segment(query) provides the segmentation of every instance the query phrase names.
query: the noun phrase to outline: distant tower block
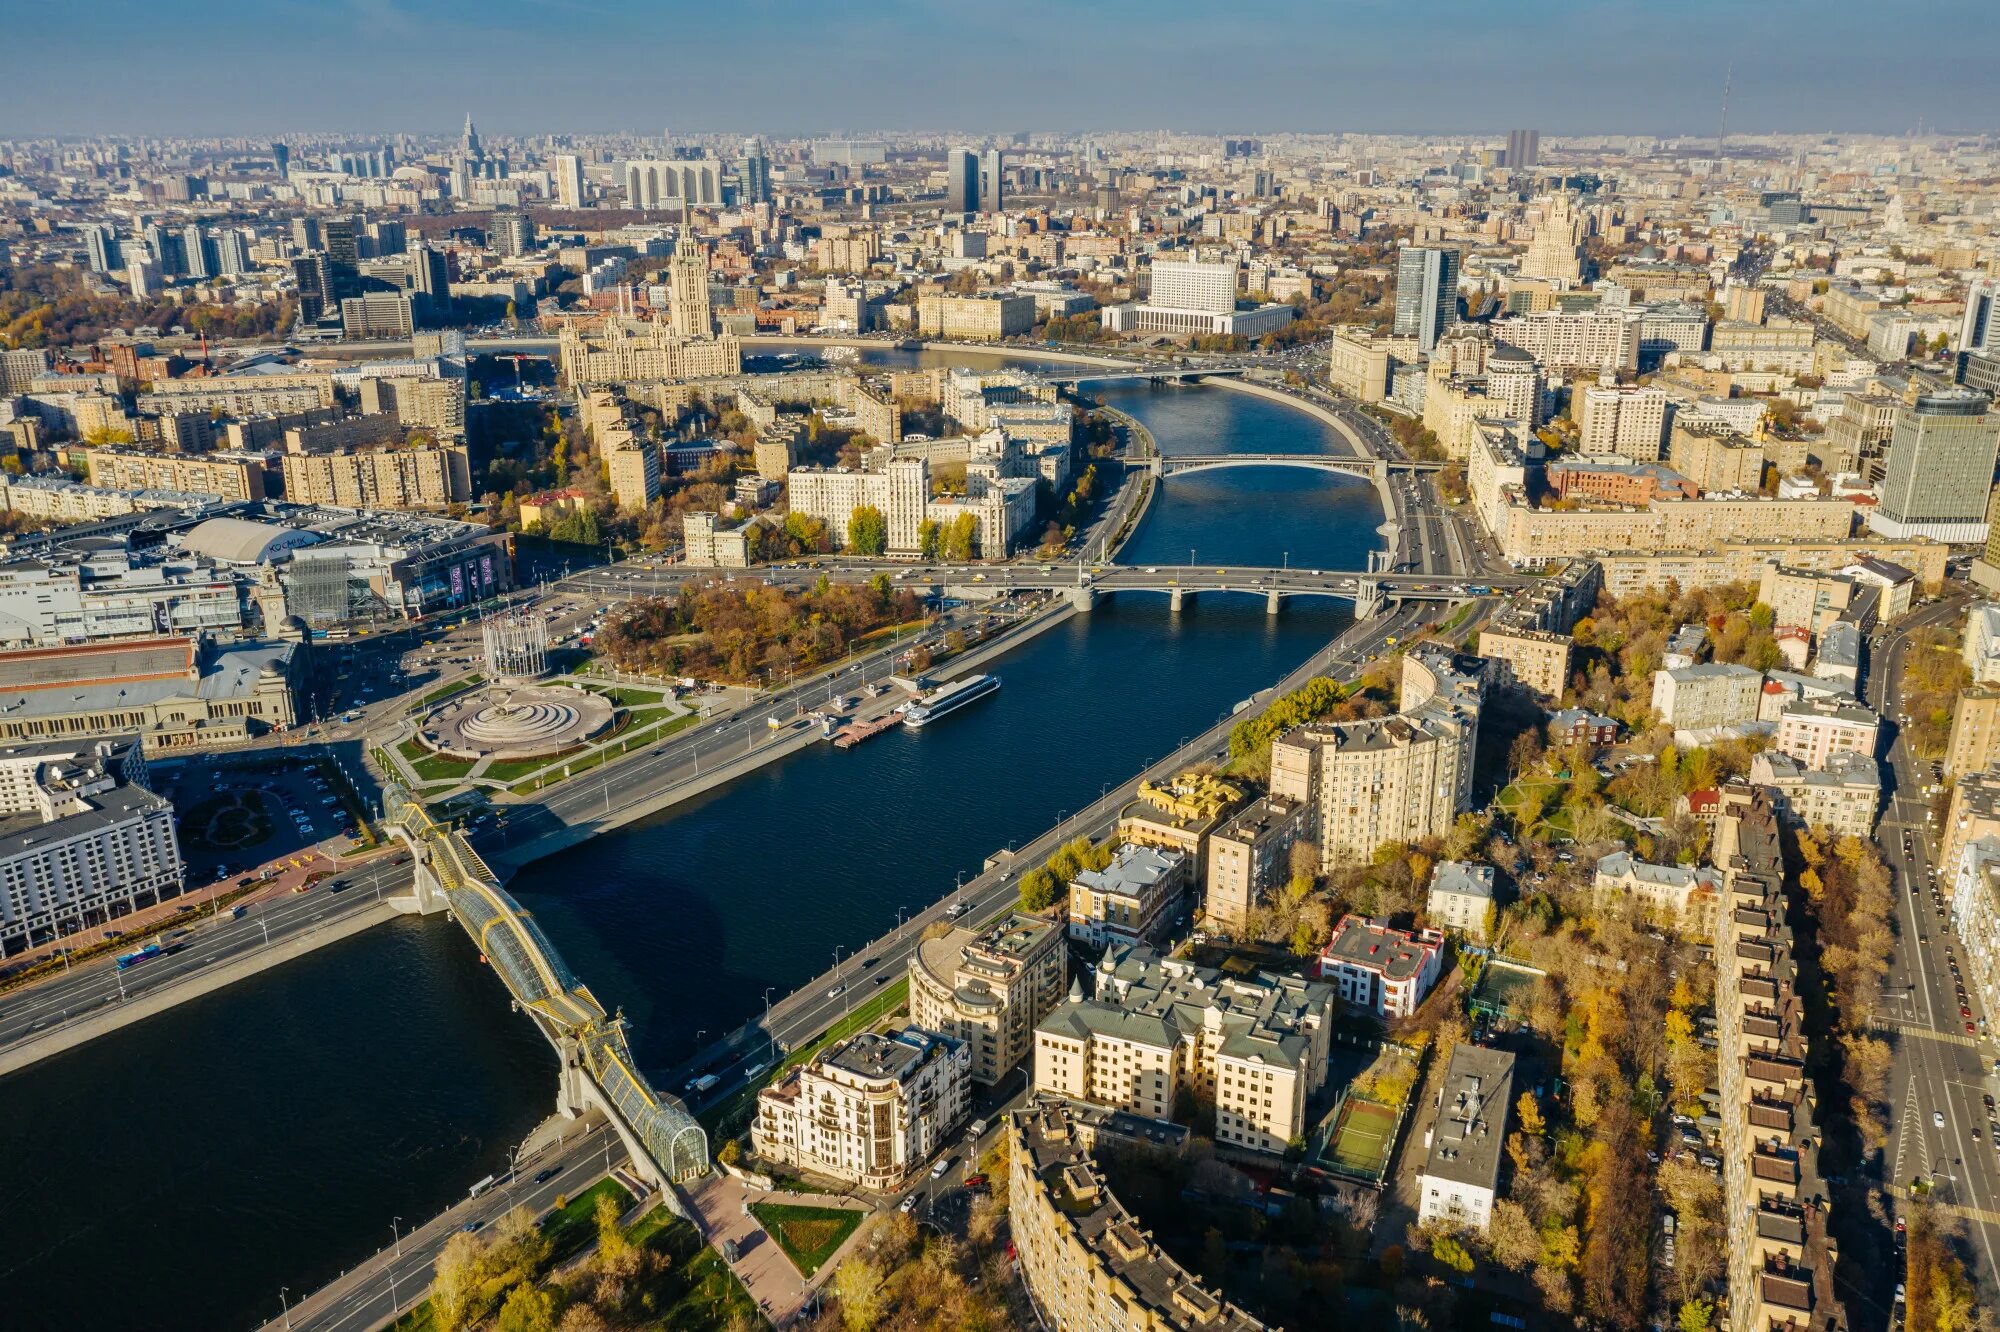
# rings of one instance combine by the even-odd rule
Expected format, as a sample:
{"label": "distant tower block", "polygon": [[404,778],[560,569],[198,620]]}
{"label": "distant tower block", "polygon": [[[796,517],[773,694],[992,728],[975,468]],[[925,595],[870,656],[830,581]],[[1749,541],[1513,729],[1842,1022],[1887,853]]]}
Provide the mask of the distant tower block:
{"label": "distant tower block", "polygon": [[488,618],[481,623],[487,678],[498,681],[523,681],[541,678],[548,673],[546,620],[540,613],[525,611]]}

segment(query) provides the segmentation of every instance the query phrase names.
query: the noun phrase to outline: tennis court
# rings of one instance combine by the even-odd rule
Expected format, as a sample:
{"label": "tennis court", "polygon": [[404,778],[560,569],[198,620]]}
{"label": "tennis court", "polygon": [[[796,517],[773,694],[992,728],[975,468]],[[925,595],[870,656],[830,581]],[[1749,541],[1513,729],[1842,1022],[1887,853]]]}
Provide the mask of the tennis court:
{"label": "tennis court", "polygon": [[1381,1180],[1386,1174],[1400,1115],[1395,1108],[1372,1101],[1350,1096],[1343,1103],[1329,1146],[1327,1161],[1331,1167],[1343,1173],[1370,1180]]}

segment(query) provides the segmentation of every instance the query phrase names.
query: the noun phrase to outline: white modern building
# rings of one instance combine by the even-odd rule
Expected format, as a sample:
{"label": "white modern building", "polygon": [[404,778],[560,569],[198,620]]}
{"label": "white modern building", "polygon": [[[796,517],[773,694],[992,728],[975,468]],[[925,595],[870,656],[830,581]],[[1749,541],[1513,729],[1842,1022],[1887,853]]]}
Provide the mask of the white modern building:
{"label": "white modern building", "polygon": [[1987,836],[1968,843],[1953,870],[1951,908],[1964,956],[1964,972],[1968,988],[1978,992],[1982,1014],[2000,1013],[2000,838]]}
{"label": "white modern building", "polygon": [[182,891],[184,871],[171,803],[147,789],[140,745],[129,739],[21,744],[0,748],[0,956],[11,955],[178,895]]}
{"label": "white modern building", "polygon": [[1161,258],[1150,266],[1152,285],[1148,301],[1105,307],[1100,314],[1102,326],[1113,332],[1258,337],[1286,326],[1295,314],[1290,304],[1272,304],[1239,311],[1236,300],[1239,266],[1234,260],[1216,262]]}
{"label": "white modern building", "polygon": [[1511,1107],[1514,1054],[1464,1043],[1455,1047],[1439,1088],[1436,1119],[1428,1135],[1426,1163],[1418,1178],[1420,1223],[1438,1221],[1484,1231],[1490,1221],[1499,1181],[1501,1155]]}
{"label": "white modern building", "polygon": [[1444,936],[1439,930],[1401,931],[1354,914],[1342,917],[1317,962],[1317,975],[1333,984],[1341,1000],[1360,1010],[1382,1018],[1411,1017],[1438,979],[1442,963]]}
{"label": "white modern building", "polygon": [[2000,604],[1984,602],[1971,607],[1962,642],[1962,655],[1975,683],[2000,682]]}
{"label": "white modern building", "polygon": [[912,1027],[892,1035],[869,1032],[852,1037],[793,1070],[759,1093],[752,1129],[752,1148],[761,1159],[838,1179],[872,1191],[892,1191],[941,1149],[969,1110],[972,1053],[964,1043]]}

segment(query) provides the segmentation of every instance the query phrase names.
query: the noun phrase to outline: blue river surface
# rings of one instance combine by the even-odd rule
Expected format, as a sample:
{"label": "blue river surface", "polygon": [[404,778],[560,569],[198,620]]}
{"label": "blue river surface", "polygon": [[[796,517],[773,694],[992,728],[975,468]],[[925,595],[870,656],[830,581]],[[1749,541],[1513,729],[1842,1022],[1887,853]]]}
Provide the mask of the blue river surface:
{"label": "blue river surface", "polygon": [[[392,1218],[426,1219],[495,1167],[554,1102],[554,1058],[455,925],[440,919],[381,927],[0,1081],[0,1324],[12,1327],[222,1329],[251,1326],[277,1313],[280,1287],[303,1293],[386,1243]],[[1344,602],[1294,599],[1274,618],[1255,597],[1204,596],[1174,616],[1158,594],[1121,594],[1037,637],[989,667],[1004,680],[1001,692],[932,729],[889,733],[847,752],[817,745],[699,799],[526,868],[510,885],[603,1002],[625,1008],[640,1064],[660,1070],[761,1009],[767,987],[782,995],[896,921],[897,910],[937,900],[993,850],[1030,838],[1296,666],[1349,622]],[[1374,489],[1359,479],[1298,468],[1220,469],[1167,480],[1123,560],[1364,568],[1383,516]],[[1168,453],[1323,452],[1340,448],[1331,429],[1284,405],[1216,387],[1100,386],[1100,397],[1143,421]],[[868,360],[911,364],[940,355],[870,351]]]}

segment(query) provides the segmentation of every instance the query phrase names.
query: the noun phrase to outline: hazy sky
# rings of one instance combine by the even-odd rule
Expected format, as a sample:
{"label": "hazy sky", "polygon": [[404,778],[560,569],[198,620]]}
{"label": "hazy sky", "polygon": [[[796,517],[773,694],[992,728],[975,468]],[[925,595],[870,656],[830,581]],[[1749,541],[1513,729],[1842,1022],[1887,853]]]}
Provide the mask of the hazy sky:
{"label": "hazy sky", "polygon": [[2000,129],[2000,5],[1994,0],[1278,0],[862,0],[290,0],[0,0],[0,136],[68,132],[246,133],[454,129],[468,109],[487,131],[726,130],[777,134],[913,127],[972,131],[1125,129],[1476,132],[1522,124],[1562,132],[1715,133],[1726,65],[1734,63],[1731,130],[1909,130],[1918,123],[1973,132]]}

